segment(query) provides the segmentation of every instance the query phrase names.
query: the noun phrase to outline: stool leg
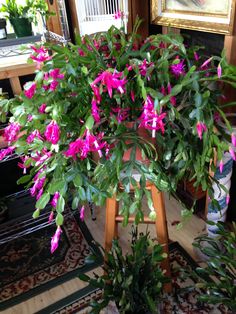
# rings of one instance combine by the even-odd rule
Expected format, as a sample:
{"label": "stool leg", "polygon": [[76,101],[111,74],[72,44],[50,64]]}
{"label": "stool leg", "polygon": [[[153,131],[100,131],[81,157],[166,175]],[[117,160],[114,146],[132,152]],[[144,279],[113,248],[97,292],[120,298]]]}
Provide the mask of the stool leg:
{"label": "stool leg", "polygon": [[118,234],[118,228],[116,220],[116,217],[118,213],[118,207],[119,209],[118,202],[116,199],[116,195],[115,194],[112,198],[108,198],[106,201],[106,212],[105,231],[105,249],[107,252],[111,249],[112,245],[112,242],[113,238],[116,238]]}
{"label": "stool leg", "polygon": [[[158,241],[163,247],[163,250],[168,256],[162,263],[162,267],[166,270],[166,274],[170,279],[171,277],[170,265],[169,260],[169,255],[168,240],[169,240],[168,233],[167,222],[166,217],[165,206],[164,202],[163,193],[159,192],[157,188],[153,185],[151,187],[151,191],[153,203],[153,205],[155,209],[157,217],[156,220],[156,230]],[[171,283],[167,283],[164,287],[165,292],[171,292],[172,288],[172,287]]]}

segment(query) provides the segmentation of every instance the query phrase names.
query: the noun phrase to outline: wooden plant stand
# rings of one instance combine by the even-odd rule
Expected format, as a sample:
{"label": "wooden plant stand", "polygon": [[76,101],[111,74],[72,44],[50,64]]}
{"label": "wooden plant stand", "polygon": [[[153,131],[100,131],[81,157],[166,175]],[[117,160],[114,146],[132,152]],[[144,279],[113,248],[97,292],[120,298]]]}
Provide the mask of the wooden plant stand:
{"label": "wooden plant stand", "polygon": [[[154,207],[156,212],[157,219],[154,221],[145,215],[143,223],[150,224],[155,224],[157,237],[159,243],[163,246],[163,250],[167,255],[169,254],[168,243],[169,238],[167,225],[165,208],[164,199],[163,193],[159,191],[153,184],[149,184],[147,187],[151,192]],[[107,199],[106,204],[106,210],[105,233],[105,249],[108,253],[112,246],[112,240],[118,237],[118,223],[121,223],[123,220],[123,216],[119,215],[119,203],[116,199],[116,195],[113,195],[113,197]],[[170,265],[168,256],[162,263],[162,268],[166,270],[166,275],[171,278]],[[164,287],[165,292],[171,292],[172,288],[171,283],[167,283]],[[135,219],[134,217],[129,217],[128,223],[133,223]]]}

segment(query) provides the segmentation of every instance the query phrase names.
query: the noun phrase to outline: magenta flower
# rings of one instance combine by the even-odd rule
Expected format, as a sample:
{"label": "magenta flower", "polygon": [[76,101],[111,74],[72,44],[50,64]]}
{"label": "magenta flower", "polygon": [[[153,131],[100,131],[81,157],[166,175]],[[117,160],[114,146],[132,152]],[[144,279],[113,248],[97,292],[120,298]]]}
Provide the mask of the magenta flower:
{"label": "magenta flower", "polygon": [[72,142],[69,145],[69,149],[63,153],[67,157],[72,157],[75,161],[77,154],[79,154],[81,152],[83,145],[83,140],[80,138],[79,137],[76,141]]}
{"label": "magenta flower", "polygon": [[221,174],[223,171],[224,164],[222,159],[219,164],[219,169]]}
{"label": "magenta flower", "polygon": [[231,136],[231,141],[233,146],[236,147],[236,137],[234,133],[232,133]]}
{"label": "magenta flower", "polygon": [[80,218],[83,222],[84,220],[84,214],[85,208],[83,205],[80,210]]}
{"label": "magenta flower", "polygon": [[49,75],[49,77],[53,78],[53,80],[62,79],[64,78],[64,74],[60,73],[60,69],[58,68],[54,68],[56,69],[50,70]]}
{"label": "magenta flower", "polygon": [[51,254],[55,253],[54,252],[58,247],[59,242],[62,231],[60,227],[61,226],[58,226],[56,231],[54,235],[51,239]]}
{"label": "magenta flower", "polygon": [[208,66],[208,64],[212,61],[213,57],[212,57],[208,59],[201,65],[201,67],[199,68],[203,69],[203,68]]}
{"label": "magenta flower", "polygon": [[97,103],[94,97],[92,100],[92,106],[91,113],[96,123],[100,122],[100,119],[99,110],[97,106]]}
{"label": "magenta flower", "polygon": [[78,48],[78,52],[80,56],[85,56],[85,52],[80,48]]}
{"label": "magenta flower", "polygon": [[35,166],[38,166],[42,164],[48,159],[52,156],[52,152],[50,151],[46,151],[48,150],[44,148],[41,152],[37,152],[37,156],[32,156],[32,158],[35,162],[36,160]]}
{"label": "magenta flower", "polygon": [[51,91],[55,91],[59,83],[58,81],[54,80],[50,83],[49,90]]}
{"label": "magenta flower", "polygon": [[186,60],[183,60],[181,61],[177,64],[172,64],[170,67],[170,69],[172,73],[173,74],[176,76],[177,79],[179,76],[186,74],[185,73],[184,67],[185,69],[184,61]]}
{"label": "magenta flower", "polygon": [[31,133],[29,135],[26,140],[27,143],[30,144],[34,141],[35,138],[37,138],[41,140],[43,140],[43,139],[40,134],[40,133],[37,129],[35,130]]}
{"label": "magenta flower", "polygon": [[158,114],[157,113],[154,107],[154,103],[153,99],[149,96],[147,96],[147,98],[145,102],[143,107],[143,111],[140,117],[140,123],[139,127],[143,127],[147,129],[152,130],[152,137],[154,138],[157,130],[161,130],[162,133],[164,133],[164,121],[163,121],[166,116],[166,113]]}
{"label": "magenta flower", "polygon": [[[24,94],[27,98],[31,99],[34,95],[36,91],[36,84],[35,82],[31,82],[33,83],[27,88],[25,84],[24,87]],[[28,82],[27,85],[28,87]]]}
{"label": "magenta flower", "polygon": [[52,211],[51,210],[48,221],[50,224],[53,220],[54,216],[54,212]]}
{"label": "magenta flower", "polygon": [[45,176],[41,178],[40,178],[36,175],[34,178],[34,184],[30,190],[31,196],[36,196],[43,187],[45,182],[46,178]]}
{"label": "magenta flower", "polygon": [[22,163],[18,162],[18,167],[22,168],[23,170],[23,174],[26,174],[27,168],[31,167],[30,166],[30,164],[26,166],[25,162],[30,158],[27,156],[23,156],[25,157],[21,157],[21,159]]}
{"label": "magenta flower", "polygon": [[43,193],[43,188],[41,188],[38,192],[36,196],[36,200],[39,200],[41,197]]}
{"label": "magenta flower", "polygon": [[135,94],[133,90],[131,90],[130,95],[133,102],[135,102]]}
{"label": "magenta flower", "polygon": [[33,60],[37,62],[37,67],[39,68],[41,64],[42,63],[44,62],[52,59],[52,56],[49,56],[48,50],[43,46],[42,46],[39,48],[37,48],[33,46],[31,46],[31,48],[35,53],[36,54],[31,54],[30,57]]}
{"label": "magenta flower", "polygon": [[11,154],[12,154],[12,153],[15,149],[15,147],[13,146],[9,146],[11,147],[7,147],[6,149],[1,149],[0,152],[0,161],[2,160],[7,156]]}
{"label": "magenta flower", "polygon": [[121,122],[126,120],[128,118],[129,114],[130,108],[124,108],[118,107],[116,108],[111,108],[113,112],[117,114],[117,119],[118,123],[122,123]]}
{"label": "magenta flower", "polygon": [[217,74],[218,78],[221,78],[222,74],[222,69],[220,63],[219,64],[217,68]]}
{"label": "magenta flower", "polygon": [[20,128],[20,124],[16,122],[14,122],[10,123],[4,130],[4,132],[3,136],[5,140],[9,143],[11,143],[17,140],[18,135],[21,127]]}
{"label": "magenta flower", "polygon": [[230,196],[231,195],[227,194],[226,199],[226,204],[228,205],[230,201]]}
{"label": "magenta flower", "polygon": [[96,87],[97,89],[96,84],[100,82],[101,82],[101,84],[107,88],[110,98],[112,98],[112,94],[113,90],[114,89],[118,90],[122,95],[125,91],[124,88],[127,82],[125,78],[121,79],[123,72],[119,73],[115,71],[112,73],[108,71],[105,71],[100,74],[97,77],[93,82],[91,85],[95,95],[95,91],[97,94]]}
{"label": "magenta flower", "polygon": [[46,128],[44,135],[45,135],[47,141],[48,141],[55,145],[57,144],[60,138],[60,129],[56,121],[52,120]]}
{"label": "magenta flower", "polygon": [[114,19],[120,19],[124,18],[124,12],[119,10],[116,12],[115,12],[114,16],[113,14]]}
{"label": "magenta flower", "polygon": [[202,140],[202,134],[204,130],[206,133],[207,129],[206,125],[202,122],[198,121],[196,125],[197,133],[198,133],[198,137]]}
{"label": "magenta flower", "polygon": [[39,108],[38,112],[39,110],[39,113],[44,114],[45,113],[46,105],[44,102]]}
{"label": "magenta flower", "polygon": [[52,207],[56,208],[58,200],[60,196],[60,193],[59,192],[55,192],[55,193],[51,202]]}
{"label": "magenta flower", "polygon": [[233,160],[236,161],[236,156],[233,148],[231,146],[229,149],[229,152]]}
{"label": "magenta flower", "polygon": [[165,97],[166,95],[166,91],[164,86],[162,84],[160,91]]}
{"label": "magenta flower", "polygon": [[195,50],[194,53],[194,59],[197,61],[199,61],[199,56],[197,52]]}
{"label": "magenta flower", "polygon": [[140,66],[139,64],[139,71],[142,76],[146,76],[148,68],[154,65],[152,64],[154,63],[147,64],[147,60],[145,58],[143,62]]}

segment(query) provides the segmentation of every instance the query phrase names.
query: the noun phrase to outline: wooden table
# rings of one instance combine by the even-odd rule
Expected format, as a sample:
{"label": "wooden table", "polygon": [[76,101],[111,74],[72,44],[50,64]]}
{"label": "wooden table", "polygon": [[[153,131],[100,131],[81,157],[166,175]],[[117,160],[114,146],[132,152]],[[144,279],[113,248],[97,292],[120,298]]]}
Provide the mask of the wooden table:
{"label": "wooden table", "polygon": [[29,54],[25,54],[27,55],[20,55],[18,56],[1,58],[0,61],[0,80],[5,79],[9,79],[10,81],[11,87],[14,95],[19,95],[22,90],[19,78],[21,76],[32,74],[35,72],[36,67],[35,63],[33,64],[28,64],[27,61]]}

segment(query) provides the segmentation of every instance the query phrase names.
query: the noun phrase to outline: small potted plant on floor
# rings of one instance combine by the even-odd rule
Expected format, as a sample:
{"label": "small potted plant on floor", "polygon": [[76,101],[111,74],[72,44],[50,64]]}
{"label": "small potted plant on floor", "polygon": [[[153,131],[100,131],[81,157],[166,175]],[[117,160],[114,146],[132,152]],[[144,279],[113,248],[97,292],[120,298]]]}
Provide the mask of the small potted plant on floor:
{"label": "small potted plant on floor", "polygon": [[9,20],[13,27],[16,37],[32,36],[32,21],[36,26],[38,21],[39,13],[43,17],[47,18],[51,14],[48,10],[48,7],[45,0],[26,0],[24,5],[16,3],[16,0],[5,0],[5,3],[1,3],[0,12],[4,13]]}
{"label": "small potted plant on floor", "polygon": [[203,289],[201,295],[199,296],[199,300],[211,304],[217,304],[221,303],[225,305],[235,314],[236,308],[236,223],[232,224],[231,228],[227,226],[222,222],[218,222],[216,226],[217,231],[215,239],[206,235],[196,238],[194,245],[204,256],[205,261],[204,266],[196,268],[195,277],[197,281],[196,287]]}
{"label": "small potted plant on floor", "polygon": [[[0,151],[0,159],[15,151],[22,159],[21,165],[25,174],[18,183],[25,183],[37,200],[34,216],[37,217],[47,204],[52,202],[52,215],[56,215],[57,229],[55,241],[59,239],[65,204],[69,196],[72,198],[72,206],[75,210],[81,203],[90,202],[103,205],[107,197],[114,195],[123,203],[121,213],[127,222],[129,214],[136,214],[136,223],[143,219],[142,200],[146,196],[152,220],[156,218],[147,182],[154,184],[161,191],[175,193],[178,182],[184,178],[195,181],[205,190],[212,187],[212,178],[209,174],[209,166],[216,153],[219,160],[224,152],[229,151],[233,156],[235,141],[230,144],[220,130],[216,131],[216,113],[227,121],[218,99],[223,95],[222,83],[226,82],[235,86],[236,77],[234,68],[227,63],[225,57],[198,55],[198,47],[185,47],[182,37],[175,34],[165,35],[159,34],[151,36],[140,44],[136,33],[139,22],[138,20],[133,32],[127,36],[123,30],[112,27],[106,32],[77,38],[77,43],[62,47],[54,45],[33,47],[31,59],[37,62],[37,72],[34,80],[25,84],[23,93],[3,106],[2,112],[8,111],[12,114],[9,125],[5,129],[4,136],[10,147]],[[130,197],[130,185],[134,187],[134,194]],[[183,211],[185,217],[189,216],[190,211]],[[232,133],[231,125],[227,124],[228,130]],[[215,167],[213,162],[210,167]]]}
{"label": "small potted plant on floor", "polygon": [[[169,281],[160,268],[160,264],[166,256],[162,251],[162,246],[151,240],[149,234],[137,236],[133,231],[132,236],[131,253],[124,254],[118,240],[114,240],[111,251],[106,253],[104,250],[105,258],[105,263],[103,267],[105,272],[103,276],[95,275],[92,278],[82,273],[79,277],[94,287],[102,289],[103,293],[102,301],[94,301],[91,303],[92,309],[91,313],[98,313],[112,301],[115,302],[120,314],[126,313],[135,314],[159,313],[162,296],[163,284]],[[93,255],[89,259],[93,259]]]}

